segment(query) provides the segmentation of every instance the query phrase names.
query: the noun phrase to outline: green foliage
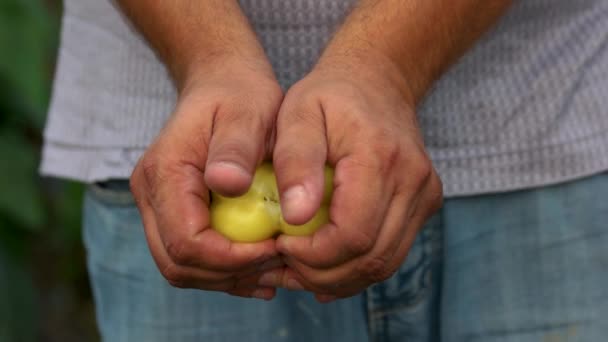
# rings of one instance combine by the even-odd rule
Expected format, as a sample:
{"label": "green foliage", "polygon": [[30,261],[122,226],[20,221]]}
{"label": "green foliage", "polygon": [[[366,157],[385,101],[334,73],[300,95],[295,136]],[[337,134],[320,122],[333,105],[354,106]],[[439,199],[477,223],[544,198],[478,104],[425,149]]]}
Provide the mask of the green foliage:
{"label": "green foliage", "polygon": [[45,215],[42,203],[42,190],[38,183],[37,170],[40,146],[40,131],[42,127],[50,91],[50,78],[57,32],[57,15],[49,11],[48,3],[40,0],[1,0],[0,5],[0,69],[0,159],[0,186],[3,190],[0,194],[0,215],[6,216],[20,228],[32,231],[41,230]]}
{"label": "green foliage", "polygon": [[[42,179],[38,175],[43,125],[49,98],[59,29],[60,0],[0,0],[0,190],[0,280],[0,341],[21,342],[41,340],[70,340],[64,331],[59,339],[51,338],[52,331],[76,330],[73,319],[69,317],[69,312],[81,312],[83,307],[90,311],[90,301],[84,265],[84,254],[80,241],[80,217],[82,186],[78,184]],[[85,303],[56,306],[48,305],[55,292],[70,290],[71,302],[89,300]],[[65,322],[66,326],[45,327],[52,314],[52,322]],[[87,333],[73,340],[90,340],[96,337]],[[66,315],[58,319],[57,315]]]}
{"label": "green foliage", "polygon": [[36,179],[37,157],[37,150],[16,130],[5,129],[0,131],[0,154],[6,162],[2,164],[2,177],[0,177],[0,189],[3,189],[0,199],[0,213],[19,223],[19,227],[32,231],[40,230],[44,222],[44,214],[41,189]]}
{"label": "green foliage", "polygon": [[0,45],[2,53],[0,55],[0,80],[8,82],[9,89],[0,89],[3,93],[7,90],[14,96],[11,100],[23,111],[3,114],[18,116],[20,121],[26,121],[40,130],[44,121],[44,115],[49,93],[48,77],[52,68],[52,59],[57,40],[58,15],[49,12],[48,1],[36,0],[1,0],[0,5]]}
{"label": "green foliage", "polygon": [[31,327],[36,326],[35,315],[35,304],[36,294],[31,277],[27,272],[27,268],[24,264],[23,258],[19,258],[9,253],[3,248],[7,247],[6,240],[7,231],[3,231],[4,244],[0,244],[0,304],[0,341],[22,342],[29,341],[34,341],[36,336],[36,330]]}

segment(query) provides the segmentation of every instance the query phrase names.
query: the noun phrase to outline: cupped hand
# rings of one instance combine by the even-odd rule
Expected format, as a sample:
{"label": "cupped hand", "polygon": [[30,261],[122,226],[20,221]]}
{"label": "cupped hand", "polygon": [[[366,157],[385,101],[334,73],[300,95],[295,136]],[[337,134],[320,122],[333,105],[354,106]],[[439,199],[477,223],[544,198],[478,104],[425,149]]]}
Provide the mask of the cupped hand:
{"label": "cupped hand", "polygon": [[319,62],[312,72],[289,90],[281,106],[277,120],[277,135],[273,158],[284,217],[289,223],[300,224],[309,220],[320,205],[323,189],[323,167],[326,162],[335,168],[334,191],[330,209],[330,222],[310,237],[279,236],[276,247],[289,267],[268,272],[261,284],[313,291],[322,302],[357,294],[373,283],[383,281],[392,275],[403,261],[423,224],[442,204],[442,188],[441,183],[426,153],[416,119],[414,102],[404,79],[389,62],[359,60],[344,58],[330,59]]}
{"label": "cupped hand", "polygon": [[209,227],[209,189],[227,196],[243,194],[250,185],[255,167],[270,154],[273,139],[275,118],[283,97],[282,91],[274,78],[269,66],[224,59],[215,63],[209,63],[190,78],[181,91],[175,111],[157,138],[147,150],[136,166],[131,177],[131,188],[142,217],[147,240],[153,257],[162,275],[174,286],[226,292],[234,295],[270,299],[275,295],[275,288],[258,286],[258,278],[264,270],[282,265],[272,240],[255,243],[232,243]]}

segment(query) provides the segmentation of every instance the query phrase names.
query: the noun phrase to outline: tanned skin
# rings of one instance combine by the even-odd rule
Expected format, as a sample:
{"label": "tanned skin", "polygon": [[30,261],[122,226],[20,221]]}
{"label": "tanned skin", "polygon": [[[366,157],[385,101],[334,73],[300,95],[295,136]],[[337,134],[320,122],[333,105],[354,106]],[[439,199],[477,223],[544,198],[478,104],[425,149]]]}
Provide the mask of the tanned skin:
{"label": "tanned skin", "polygon": [[[415,108],[433,83],[508,10],[511,0],[359,0],[308,75],[283,94],[259,42],[235,0],[183,0],[163,1],[119,0],[120,7],[166,64],[179,92],[179,101],[170,120],[139,162],[130,181],[143,220],[150,249],[162,274],[175,286],[227,292],[234,295],[271,299],[277,287],[311,291],[323,302],[357,294],[370,285],[389,278],[404,260],[420,228],[442,204],[442,185],[427,155],[416,119]],[[285,220],[294,224],[306,222],[320,206],[323,186],[323,167],[327,163],[335,168],[335,188],[330,211],[330,222],[311,237],[285,237],[253,244],[231,243],[209,227],[209,189],[229,196],[246,192],[257,164],[270,157],[274,162]]]}

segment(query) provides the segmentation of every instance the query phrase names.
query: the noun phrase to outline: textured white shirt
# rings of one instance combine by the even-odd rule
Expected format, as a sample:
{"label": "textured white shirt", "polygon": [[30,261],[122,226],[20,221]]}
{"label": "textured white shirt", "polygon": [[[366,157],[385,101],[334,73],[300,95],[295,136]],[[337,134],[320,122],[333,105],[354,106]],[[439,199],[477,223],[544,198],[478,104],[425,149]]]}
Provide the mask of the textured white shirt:
{"label": "textured white shirt", "polygon": [[[513,190],[561,182],[608,170],[608,0],[526,0],[517,2],[500,23],[438,81],[419,109],[419,117],[428,151],[443,181],[446,197]],[[65,0],[62,34],[52,100],[45,132],[45,141],[41,170],[43,174],[90,182],[114,178],[128,178],[138,158],[158,133],[175,106],[176,94],[164,67],[147,44],[109,0]],[[332,33],[356,0],[241,0],[241,5],[259,36],[282,86],[287,88],[309,71]]]}

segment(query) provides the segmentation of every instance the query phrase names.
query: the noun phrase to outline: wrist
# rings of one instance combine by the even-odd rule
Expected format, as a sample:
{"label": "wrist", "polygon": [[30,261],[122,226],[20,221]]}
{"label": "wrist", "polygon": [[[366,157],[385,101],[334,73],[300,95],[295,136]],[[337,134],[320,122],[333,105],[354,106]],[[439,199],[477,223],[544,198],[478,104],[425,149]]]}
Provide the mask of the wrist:
{"label": "wrist", "polygon": [[267,84],[279,87],[274,72],[270,63],[264,55],[247,54],[233,51],[226,51],[206,55],[194,61],[184,69],[187,70],[181,79],[177,84],[178,94],[182,94],[209,84],[213,84],[220,86],[231,80],[240,79],[240,85],[245,85],[250,80],[252,84],[256,83],[261,87]]}
{"label": "wrist", "polygon": [[201,70],[209,71],[207,65],[221,65],[218,60],[233,58],[264,59],[265,54],[253,29],[250,25],[246,16],[242,12],[238,0],[175,1],[158,1],[116,0],[122,10],[155,51],[166,66],[178,90],[182,89],[190,82],[190,78]]}
{"label": "wrist", "polygon": [[357,46],[353,44],[346,44],[335,42],[328,46],[321,57],[313,70],[319,72],[325,73],[330,72],[337,72],[350,79],[356,79],[372,86],[381,84],[384,87],[388,86],[398,91],[408,104],[409,103],[414,108],[421,98],[415,87],[416,80],[406,72],[386,54],[379,50],[371,46]]}
{"label": "wrist", "polygon": [[419,102],[437,79],[489,29],[508,8],[512,0],[498,0],[494,1],[468,0],[451,2],[404,0],[360,0],[357,7],[350,14],[328,47],[329,52],[349,55],[362,56],[365,62],[374,64],[379,61],[386,65],[395,65],[394,69],[407,81],[414,101]]}

